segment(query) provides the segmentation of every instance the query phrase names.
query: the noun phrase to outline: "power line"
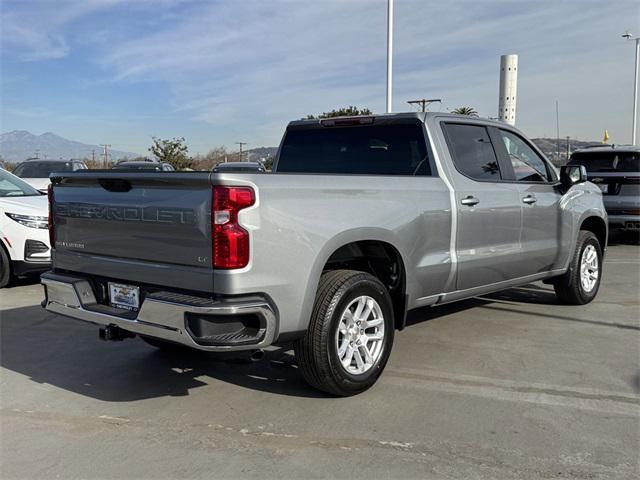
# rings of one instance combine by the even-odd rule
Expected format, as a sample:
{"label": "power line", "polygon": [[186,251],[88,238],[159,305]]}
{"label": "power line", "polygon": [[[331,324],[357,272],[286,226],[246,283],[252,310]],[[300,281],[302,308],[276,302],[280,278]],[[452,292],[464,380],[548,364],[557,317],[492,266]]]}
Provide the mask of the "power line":
{"label": "power line", "polygon": [[412,105],[416,104],[421,106],[421,111],[426,113],[426,109],[428,105],[435,102],[442,103],[442,99],[426,99],[422,98],[424,99],[411,100],[407,102],[408,104]]}

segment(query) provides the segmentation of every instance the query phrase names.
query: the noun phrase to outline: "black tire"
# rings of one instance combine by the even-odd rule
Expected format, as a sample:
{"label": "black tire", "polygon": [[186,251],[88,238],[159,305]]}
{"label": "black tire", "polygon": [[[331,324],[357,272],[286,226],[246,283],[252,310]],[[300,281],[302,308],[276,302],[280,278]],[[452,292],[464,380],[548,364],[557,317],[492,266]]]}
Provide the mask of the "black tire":
{"label": "black tire", "polygon": [[[596,297],[600,284],[603,270],[602,255],[602,248],[596,236],[593,232],[583,230],[579,232],[576,248],[568,272],[557,279],[554,283],[554,287],[557,297],[562,303],[572,305],[581,305],[589,303]],[[589,291],[585,290],[582,284],[580,267],[583,253],[589,246],[593,246],[597,254],[598,268],[598,277],[595,286]]]}
{"label": "black tire", "polygon": [[11,269],[11,262],[4,248],[0,245],[0,288],[4,288],[10,284],[12,278]]}
{"label": "black tire", "polygon": [[[365,391],[373,385],[384,369],[392,348],[394,333],[394,321],[392,303],[388,290],[377,278],[367,273],[348,270],[336,270],[324,273],[320,280],[308,329],[304,337],[294,343],[294,347],[297,361],[301,372],[305,380],[316,389],[338,396],[349,396]],[[343,314],[353,301],[362,296],[372,297],[377,303],[383,316],[384,334],[380,353],[364,373],[352,374],[340,362],[337,343],[337,331]],[[361,347],[356,347],[360,359]]]}
{"label": "black tire", "polygon": [[168,352],[181,350],[187,348],[189,348],[182,345],[173,342],[144,335],[139,335],[140,338],[146,343],[160,350]]}

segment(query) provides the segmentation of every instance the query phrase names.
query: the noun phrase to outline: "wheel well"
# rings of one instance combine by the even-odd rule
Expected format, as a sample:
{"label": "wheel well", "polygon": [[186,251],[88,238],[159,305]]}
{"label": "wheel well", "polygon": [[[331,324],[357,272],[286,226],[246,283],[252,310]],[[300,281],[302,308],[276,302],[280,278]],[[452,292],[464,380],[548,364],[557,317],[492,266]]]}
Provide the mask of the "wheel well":
{"label": "wheel well", "polygon": [[397,329],[402,329],[405,323],[406,309],[406,274],[404,265],[400,254],[391,244],[382,241],[370,240],[364,240],[346,244],[335,251],[328,259],[323,270],[347,269],[366,272],[375,276],[385,285],[391,296],[394,312],[395,325]]}
{"label": "wheel well", "polygon": [[605,222],[601,218],[593,216],[585,219],[581,225],[580,229],[593,232],[596,236],[603,251],[605,247],[607,239],[607,230]]}

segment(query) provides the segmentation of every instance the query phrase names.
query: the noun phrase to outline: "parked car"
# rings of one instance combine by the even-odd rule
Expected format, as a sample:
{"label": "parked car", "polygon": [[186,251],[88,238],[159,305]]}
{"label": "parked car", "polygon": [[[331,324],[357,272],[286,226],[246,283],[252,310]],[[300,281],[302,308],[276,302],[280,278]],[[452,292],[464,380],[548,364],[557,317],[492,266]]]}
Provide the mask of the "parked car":
{"label": "parked car", "polygon": [[50,259],[49,236],[47,229],[48,215],[48,205],[46,196],[17,177],[0,168],[0,288],[7,286],[14,277],[34,273],[43,272],[50,269]]}
{"label": "parked car", "polygon": [[99,325],[103,339],[122,339],[136,334],[159,349],[179,345],[207,351],[258,350],[271,345],[293,344],[302,376],[314,387],[336,395],[353,395],[374,384],[388,360],[396,329],[404,328],[407,310],[451,302],[541,280],[552,283],[561,303],[584,304],[593,300],[600,286],[607,235],[607,218],[599,188],[587,182],[584,166],[564,166],[559,175],[546,158],[520,131],[503,123],[463,116],[434,113],[412,113],[290,122],[271,174],[196,172],[124,177],[121,173],[72,172],[55,181],[52,191],[52,235],[55,239],[53,270],[42,275],[47,310]]}
{"label": "parked car", "polygon": [[228,172],[231,173],[233,172],[238,173],[246,172],[247,173],[266,173],[266,169],[261,162],[224,162],[226,163],[221,163],[214,167],[213,172],[216,173]]}
{"label": "parked car", "polygon": [[52,160],[30,159],[17,165],[13,172],[17,176],[21,178],[30,185],[40,191],[46,193],[49,183],[49,177],[52,172],[68,172],[82,170],[86,170],[88,166],[81,160]]}
{"label": "parked car", "polygon": [[118,170],[130,170],[153,171],[175,171],[175,168],[171,164],[162,162],[144,161],[123,161],[125,162],[120,162],[114,165],[111,169]]}
{"label": "parked car", "polygon": [[610,227],[640,233],[640,146],[630,146],[603,145],[577,150],[571,156],[569,165],[582,165],[586,168],[589,180],[595,184],[602,190],[604,204],[608,214]]}

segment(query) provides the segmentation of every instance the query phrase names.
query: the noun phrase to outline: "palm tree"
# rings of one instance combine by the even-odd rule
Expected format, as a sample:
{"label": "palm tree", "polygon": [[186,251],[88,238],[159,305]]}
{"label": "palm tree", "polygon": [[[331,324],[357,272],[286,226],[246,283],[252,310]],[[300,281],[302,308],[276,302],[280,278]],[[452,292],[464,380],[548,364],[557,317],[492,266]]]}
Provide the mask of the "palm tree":
{"label": "palm tree", "polygon": [[477,117],[478,115],[477,111],[472,107],[466,106],[462,106],[464,107],[459,107],[453,110],[452,109],[452,113],[462,115],[472,116]]}

